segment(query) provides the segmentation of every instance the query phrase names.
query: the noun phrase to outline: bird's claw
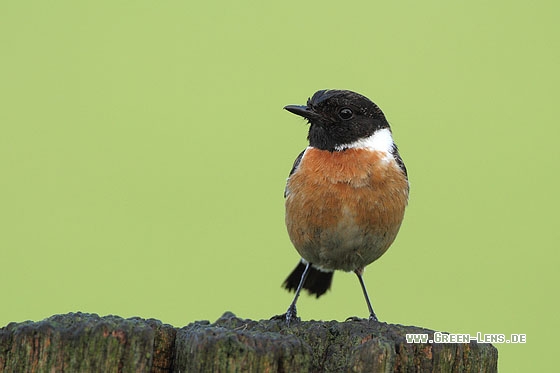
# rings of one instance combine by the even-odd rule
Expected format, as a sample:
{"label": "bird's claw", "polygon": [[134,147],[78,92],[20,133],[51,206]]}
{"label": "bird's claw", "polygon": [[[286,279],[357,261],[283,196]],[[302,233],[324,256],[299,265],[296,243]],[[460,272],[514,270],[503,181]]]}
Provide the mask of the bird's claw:
{"label": "bird's claw", "polygon": [[285,318],[287,326],[289,326],[292,321],[294,321],[298,322],[301,320],[297,315],[296,305],[291,305],[288,309],[285,315]]}
{"label": "bird's claw", "polygon": [[345,322],[354,321],[358,322],[361,321],[378,322],[378,320],[375,314],[370,314],[370,315],[367,319],[354,316],[348,317],[345,321]]}

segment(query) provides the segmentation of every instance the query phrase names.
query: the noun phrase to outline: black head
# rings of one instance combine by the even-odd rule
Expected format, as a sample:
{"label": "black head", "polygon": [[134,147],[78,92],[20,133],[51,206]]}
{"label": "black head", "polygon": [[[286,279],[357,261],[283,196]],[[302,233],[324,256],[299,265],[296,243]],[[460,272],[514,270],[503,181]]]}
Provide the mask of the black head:
{"label": "black head", "polygon": [[317,92],[309,99],[306,106],[288,105],[285,109],[307,119],[310,124],[308,138],[310,146],[325,150],[334,151],[340,145],[349,144],[372,135],[377,129],[389,128],[389,124],[380,108],[366,97],[354,92],[346,90],[322,90]]}

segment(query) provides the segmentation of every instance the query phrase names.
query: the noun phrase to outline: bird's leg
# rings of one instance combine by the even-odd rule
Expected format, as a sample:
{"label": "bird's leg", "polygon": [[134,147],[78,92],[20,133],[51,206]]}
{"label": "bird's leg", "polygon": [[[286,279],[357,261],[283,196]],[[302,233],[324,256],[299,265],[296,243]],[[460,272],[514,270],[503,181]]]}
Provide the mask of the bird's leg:
{"label": "bird's leg", "polygon": [[302,289],[311,267],[311,263],[308,262],[303,273],[300,281],[295,293],[295,296],[286,313],[286,322],[288,326],[292,320],[297,318],[297,314],[296,305],[299,295]]}
{"label": "bird's leg", "polygon": [[370,321],[378,321],[378,320],[371,305],[367,291],[362,277],[363,273],[363,268],[359,268],[354,271],[358,278],[363,291],[364,296],[370,313],[369,318]]}

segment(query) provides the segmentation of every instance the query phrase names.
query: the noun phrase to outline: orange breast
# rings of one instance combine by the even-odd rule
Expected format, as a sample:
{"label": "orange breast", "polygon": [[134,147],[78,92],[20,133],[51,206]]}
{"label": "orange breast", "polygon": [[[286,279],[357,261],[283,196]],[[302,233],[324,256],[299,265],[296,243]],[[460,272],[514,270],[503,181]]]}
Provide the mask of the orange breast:
{"label": "orange breast", "polygon": [[408,198],[408,182],[404,174],[393,159],[385,153],[363,149],[350,149],[339,152],[324,151],[313,148],[308,148],[297,169],[288,180],[286,203],[286,223],[291,241],[304,259],[320,267],[327,269],[338,269],[349,271],[362,268],[380,257],[394,241],[401,224]]}

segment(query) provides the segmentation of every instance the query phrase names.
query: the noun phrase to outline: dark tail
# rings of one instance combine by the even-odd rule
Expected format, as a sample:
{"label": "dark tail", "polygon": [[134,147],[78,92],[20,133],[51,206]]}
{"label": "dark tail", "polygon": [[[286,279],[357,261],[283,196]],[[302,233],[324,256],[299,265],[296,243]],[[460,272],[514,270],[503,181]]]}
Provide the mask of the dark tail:
{"label": "dark tail", "polygon": [[[316,267],[311,266],[306,280],[302,287],[312,295],[316,295],[317,299],[330,288],[334,272],[325,272],[315,268]],[[307,265],[300,261],[296,268],[295,268],[284,282],[283,287],[290,291],[296,291],[306,266]]]}

